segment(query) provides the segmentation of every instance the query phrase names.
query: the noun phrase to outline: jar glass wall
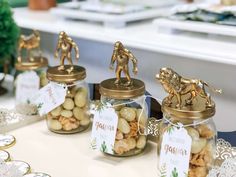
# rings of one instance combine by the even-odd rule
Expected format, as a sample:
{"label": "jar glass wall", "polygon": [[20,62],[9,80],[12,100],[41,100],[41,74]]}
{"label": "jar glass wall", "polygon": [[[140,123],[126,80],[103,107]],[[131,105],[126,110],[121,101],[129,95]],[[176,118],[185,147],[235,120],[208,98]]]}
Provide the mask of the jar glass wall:
{"label": "jar glass wall", "polygon": [[130,156],[135,155],[140,153],[145,149],[147,141],[146,131],[148,112],[147,105],[145,101],[145,96],[141,96],[131,99],[116,99],[105,96],[101,96],[101,102],[106,105],[108,104],[112,106],[115,110],[116,113],[118,117],[118,123],[113,152],[114,153],[109,155],[120,156]]}
{"label": "jar glass wall", "polygon": [[[160,156],[163,139],[163,136],[167,129],[171,126],[178,126],[178,122],[182,124],[184,129],[186,129],[188,134],[191,138],[192,139],[190,156],[189,163],[189,167],[188,176],[192,177],[193,176],[206,177],[210,169],[214,164],[216,148],[216,141],[217,133],[215,125],[212,118],[192,120],[188,118],[184,119],[185,118],[177,118],[172,116],[172,117],[166,113],[164,113],[162,122],[161,122],[159,134],[158,149],[158,164],[160,163]],[[160,168],[158,165],[158,172],[160,173]]]}
{"label": "jar glass wall", "polygon": [[89,92],[88,85],[83,79],[82,81],[78,81],[71,83],[66,83],[67,89],[68,87],[67,94],[65,100],[63,104],[57,107],[47,114],[47,124],[50,131],[57,133],[64,134],[68,134],[77,133],[85,130],[89,127],[90,123],[89,110]]}
{"label": "jar glass wall", "polygon": [[[21,70],[21,68],[17,68],[16,66],[16,71],[14,77],[14,92],[16,97],[15,106],[16,111],[19,113],[27,115],[37,115],[38,113],[37,107],[31,103],[30,99],[34,96],[35,92],[36,91],[48,84],[48,81],[46,77],[46,72],[47,66],[43,66],[45,67],[40,67],[33,69],[27,69],[25,68]],[[28,82],[30,81],[26,79],[22,79],[23,74],[24,75],[29,75],[26,77],[30,77],[31,76],[35,78],[35,80],[39,80],[39,82],[38,84],[36,83],[32,85],[33,84]],[[35,91],[30,91],[31,89],[30,87],[35,87],[33,90]],[[18,81],[21,76],[21,79],[20,84]],[[30,92],[25,93],[25,90],[30,90],[28,91]],[[38,85],[37,87],[36,89],[36,85]],[[24,91],[22,90],[20,89],[24,89]],[[19,87],[21,88],[16,88]]]}

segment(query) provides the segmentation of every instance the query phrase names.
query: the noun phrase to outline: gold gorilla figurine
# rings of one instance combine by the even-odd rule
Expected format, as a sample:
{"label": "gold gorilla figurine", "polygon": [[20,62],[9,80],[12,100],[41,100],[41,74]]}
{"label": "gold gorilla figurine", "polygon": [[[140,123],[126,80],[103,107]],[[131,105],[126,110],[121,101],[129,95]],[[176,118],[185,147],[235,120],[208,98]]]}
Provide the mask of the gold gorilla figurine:
{"label": "gold gorilla figurine", "polygon": [[117,85],[121,83],[121,72],[123,71],[127,79],[127,81],[125,85],[128,86],[132,84],[132,81],[129,73],[129,69],[128,64],[130,59],[133,63],[133,73],[136,74],[137,74],[138,71],[137,66],[137,60],[134,56],[128,49],[124,48],[123,44],[119,41],[117,41],[114,46],[114,48],[112,56],[110,65],[110,69],[114,70],[114,66],[115,60],[117,64],[116,67],[116,79],[115,84],[117,84]]}
{"label": "gold gorilla figurine", "polygon": [[205,86],[209,87],[212,91],[218,93],[222,93],[222,89],[215,89],[211,87],[205,82],[199,79],[189,79],[182,77],[177,73],[171,69],[169,68],[160,68],[160,73],[156,75],[156,77],[160,82],[164,88],[164,89],[169,95],[167,98],[167,102],[168,104],[172,104],[172,99],[175,95],[177,99],[177,103],[176,106],[177,108],[181,108],[182,104],[182,96],[189,94],[191,94],[189,98],[185,100],[186,104],[188,105],[192,104],[192,102],[198,95],[206,100],[206,105],[207,107],[211,107],[213,106],[212,101],[210,95],[207,94],[205,90]]}
{"label": "gold gorilla figurine", "polygon": [[73,47],[75,51],[75,56],[78,61],[79,57],[79,49],[76,43],[64,32],[60,32],[56,50],[54,54],[55,58],[58,58],[58,54],[61,49],[60,63],[60,67],[57,69],[62,70],[66,69],[65,68],[64,63],[66,58],[68,60],[69,64],[70,65],[71,65],[70,69],[67,70],[69,74],[74,69],[72,59],[72,51]]}

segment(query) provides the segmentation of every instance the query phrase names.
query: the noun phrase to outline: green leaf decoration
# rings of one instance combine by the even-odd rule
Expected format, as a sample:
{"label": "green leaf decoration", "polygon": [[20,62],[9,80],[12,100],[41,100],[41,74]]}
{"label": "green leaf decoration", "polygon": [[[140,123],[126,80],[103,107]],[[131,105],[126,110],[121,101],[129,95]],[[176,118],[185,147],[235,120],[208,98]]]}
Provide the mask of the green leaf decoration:
{"label": "green leaf decoration", "polygon": [[107,152],[107,147],[105,141],[103,141],[103,143],[101,145],[101,151],[103,152]]}
{"label": "green leaf decoration", "polygon": [[178,173],[176,167],[172,170],[172,176],[170,177],[178,177]]}
{"label": "green leaf decoration", "polygon": [[40,103],[37,105],[37,109],[41,109],[43,105],[43,103]]}
{"label": "green leaf decoration", "polygon": [[170,134],[172,134],[175,128],[174,126],[169,126],[167,129],[167,133]]}
{"label": "green leaf decoration", "polygon": [[164,163],[160,168],[161,177],[167,177],[166,172],[167,174],[166,164]]}
{"label": "green leaf decoration", "polygon": [[91,142],[91,144],[90,144],[93,150],[97,149],[97,145],[96,138],[94,138]]}
{"label": "green leaf decoration", "polygon": [[16,53],[17,45],[20,33],[20,29],[19,28],[16,24],[12,16],[12,13],[8,0],[0,0],[0,43],[0,65],[1,67],[4,63],[6,59],[11,59],[8,57],[12,56]]}

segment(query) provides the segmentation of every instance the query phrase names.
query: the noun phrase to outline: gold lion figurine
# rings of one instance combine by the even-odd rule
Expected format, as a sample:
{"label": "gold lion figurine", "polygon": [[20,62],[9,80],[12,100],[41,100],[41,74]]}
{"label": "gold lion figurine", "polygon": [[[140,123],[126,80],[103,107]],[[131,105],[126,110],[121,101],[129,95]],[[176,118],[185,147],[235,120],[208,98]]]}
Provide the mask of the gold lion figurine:
{"label": "gold lion figurine", "polygon": [[26,49],[27,51],[27,59],[30,61],[34,61],[34,59],[31,55],[31,50],[34,49],[38,48],[39,52],[40,52],[40,56],[41,56],[41,52],[42,53],[40,49],[40,35],[38,31],[37,30],[33,30],[33,33],[28,36],[24,35],[20,35],[20,36],[18,44],[18,55],[17,59],[20,64],[22,60],[21,53],[22,49]]}
{"label": "gold lion figurine", "polygon": [[187,105],[191,105],[193,100],[198,96],[203,97],[206,101],[206,105],[207,107],[211,107],[213,106],[212,101],[210,95],[207,94],[205,90],[205,86],[209,87],[212,91],[218,93],[222,93],[222,89],[215,89],[211,87],[205,82],[199,79],[190,79],[182,77],[177,73],[171,69],[169,68],[160,68],[160,73],[155,76],[159,80],[163,87],[165,91],[169,94],[167,98],[167,104],[171,105],[172,103],[172,99],[175,95],[177,99],[177,103],[176,107],[181,109],[182,103],[182,96],[189,94],[190,96],[185,100],[185,104]]}
{"label": "gold lion figurine", "polygon": [[55,58],[58,58],[58,54],[60,50],[61,51],[60,60],[60,65],[58,69],[60,70],[64,70],[65,68],[64,63],[66,58],[68,60],[69,64],[70,65],[71,65],[70,69],[67,70],[69,74],[70,73],[74,70],[72,59],[72,49],[76,50],[75,51],[75,56],[78,61],[79,57],[79,49],[76,43],[64,32],[60,32],[56,50],[54,54]]}
{"label": "gold lion figurine", "polygon": [[116,79],[115,84],[117,85],[121,83],[121,72],[123,71],[127,79],[126,85],[128,86],[132,84],[132,81],[129,73],[129,69],[128,64],[130,59],[133,63],[133,73],[136,74],[137,74],[138,71],[137,66],[137,60],[134,56],[128,49],[124,48],[123,44],[119,41],[117,41],[114,46],[114,48],[112,56],[110,65],[110,69],[114,70],[114,66],[115,60],[117,64],[116,67]]}

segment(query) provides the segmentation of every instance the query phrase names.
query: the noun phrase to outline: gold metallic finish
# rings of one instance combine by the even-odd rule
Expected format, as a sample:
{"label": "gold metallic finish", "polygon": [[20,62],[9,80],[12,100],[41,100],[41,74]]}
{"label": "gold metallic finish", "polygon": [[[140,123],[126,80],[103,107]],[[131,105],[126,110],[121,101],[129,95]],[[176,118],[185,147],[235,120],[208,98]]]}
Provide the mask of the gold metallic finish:
{"label": "gold metallic finish", "polygon": [[[79,57],[79,49],[76,43],[64,32],[60,32],[59,35],[59,37],[55,53],[54,54],[55,58],[58,58],[58,54],[60,50],[61,51],[60,60],[60,67],[59,65],[58,70],[65,70],[69,72],[67,73],[71,73],[74,69],[73,63],[72,60],[72,49],[76,50],[75,51],[75,56],[78,61]],[[71,66],[70,68],[66,68],[65,69],[64,64],[66,58]]]}
{"label": "gold metallic finish", "polygon": [[205,82],[199,79],[189,79],[182,77],[170,68],[161,68],[160,73],[155,76],[160,82],[165,90],[169,95],[163,100],[162,105],[162,111],[167,113],[175,117],[182,118],[196,119],[203,118],[207,118],[212,117],[215,113],[215,103],[211,99],[210,95],[205,91],[205,86],[206,86],[216,93],[220,93],[223,91],[219,89],[215,89],[211,87]]}
{"label": "gold metallic finish", "polygon": [[[131,78],[129,72],[128,64],[130,59],[133,63],[133,74],[137,74],[138,70],[137,65],[137,60],[134,56],[128,49],[124,48],[123,44],[119,41],[115,43],[113,52],[110,64],[110,69],[114,70],[114,64],[116,61],[116,78],[109,79],[104,81],[100,83],[100,91],[101,95],[116,99],[128,99],[144,95],[145,91],[145,84],[140,80]],[[121,78],[121,72],[125,73],[125,77]]]}
{"label": "gold metallic finish", "polygon": [[[7,136],[11,136],[12,140],[12,141],[7,140],[7,142],[4,146],[0,146],[0,150],[8,149],[9,148],[15,145],[16,143],[16,138],[15,137],[11,135],[7,135]],[[4,139],[6,139],[5,137]],[[1,138],[0,140],[1,142]]]}
{"label": "gold metallic finish", "polygon": [[70,65],[64,65],[65,70],[58,70],[58,67],[56,67],[48,68],[47,72],[47,76],[48,80],[55,81],[55,82],[59,82],[70,83],[75,81],[82,80],[86,78],[86,71],[84,67],[78,66],[75,65],[73,71],[71,71],[70,75],[66,70],[71,68],[71,66]]}
{"label": "gold metallic finish", "polygon": [[17,59],[18,63],[21,63],[22,61],[22,57],[21,55],[22,49],[26,49],[27,51],[27,56],[28,62],[30,62],[34,61],[34,58],[35,57],[31,56],[32,49],[37,49],[37,47],[40,53],[40,58],[41,56],[41,52],[42,54],[40,47],[40,35],[38,31],[36,30],[34,30],[32,34],[28,36],[22,35],[20,37],[18,44],[18,55]]}
{"label": "gold metallic finish", "polygon": [[[86,78],[86,70],[85,68],[81,66],[73,65],[72,58],[72,49],[76,50],[75,51],[75,56],[78,61],[79,55],[79,49],[76,43],[64,32],[60,32],[56,50],[54,54],[55,58],[60,58],[60,64],[59,66],[53,67],[48,69],[47,72],[47,76],[48,80],[54,81],[57,82],[70,83],[75,81],[82,80]],[[69,63],[69,65],[64,65],[65,59],[67,59]],[[60,51],[60,57],[58,55]]]}
{"label": "gold metallic finish", "polygon": [[134,56],[128,49],[124,48],[123,44],[121,42],[117,41],[114,46],[114,48],[110,64],[110,69],[114,70],[114,66],[115,60],[117,64],[116,67],[116,77],[115,84],[119,85],[121,82],[121,71],[122,73],[122,70],[125,75],[127,80],[126,85],[128,86],[132,84],[132,81],[129,72],[128,64],[130,59],[133,63],[133,73],[136,74],[137,74],[138,70],[137,65],[137,60]]}
{"label": "gold metallic finish", "polygon": [[[101,95],[116,99],[127,99],[136,97],[144,95],[145,91],[145,87],[144,83],[140,80],[134,79],[132,79],[132,85],[130,86],[126,86],[121,84],[119,85],[114,84],[116,78],[111,79],[105,80],[100,84],[100,91]],[[121,78],[120,81],[121,83],[126,81],[126,79],[125,78]]]}
{"label": "gold metallic finish", "polygon": [[44,57],[34,57],[34,61],[28,62],[19,62],[15,64],[16,71],[17,70],[22,71],[31,70],[35,70],[40,68],[47,67],[48,65],[48,60]]}

